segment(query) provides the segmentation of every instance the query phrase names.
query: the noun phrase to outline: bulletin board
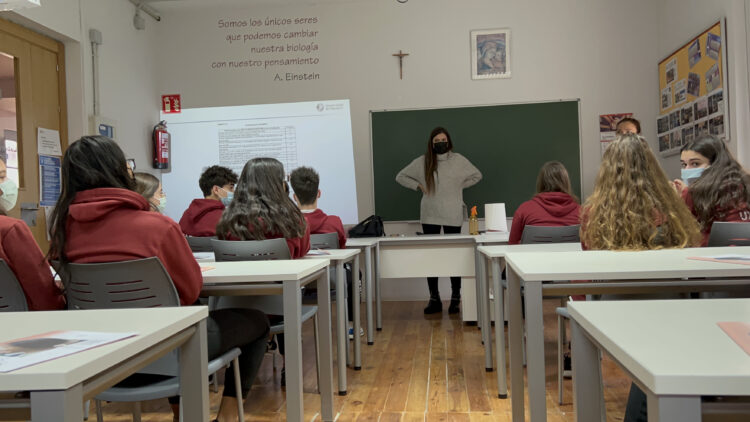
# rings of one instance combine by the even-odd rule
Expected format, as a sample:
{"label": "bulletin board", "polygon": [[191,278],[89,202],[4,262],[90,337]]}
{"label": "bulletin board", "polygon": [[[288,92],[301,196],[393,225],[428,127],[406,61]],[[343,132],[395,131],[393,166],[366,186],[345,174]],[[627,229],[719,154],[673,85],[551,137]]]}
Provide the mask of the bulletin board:
{"label": "bulletin board", "polygon": [[683,145],[701,135],[713,135],[728,141],[729,120],[726,55],[726,22],[722,19],[684,45],[660,62],[658,67],[659,73],[660,104],[657,125],[659,151],[662,156],[677,154]]}

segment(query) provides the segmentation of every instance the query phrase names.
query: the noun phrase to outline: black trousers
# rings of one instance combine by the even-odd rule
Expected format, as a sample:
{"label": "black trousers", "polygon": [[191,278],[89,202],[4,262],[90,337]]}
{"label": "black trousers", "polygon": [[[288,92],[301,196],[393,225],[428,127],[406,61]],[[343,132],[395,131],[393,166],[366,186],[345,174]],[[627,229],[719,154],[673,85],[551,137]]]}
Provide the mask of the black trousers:
{"label": "black trousers", "polygon": [[[442,228],[444,234],[458,234],[461,230],[461,226],[445,226],[429,224],[422,224],[423,232],[425,234],[440,234]],[[438,287],[438,277],[429,277],[427,278],[430,295],[430,299],[440,300],[440,295]],[[452,299],[460,299],[461,277],[450,277],[452,293],[451,296]]]}
{"label": "black trousers", "polygon": [[648,418],[647,405],[647,396],[642,390],[633,383],[632,382],[625,412],[624,422],[647,422]]}
{"label": "black trousers", "polygon": [[[241,398],[245,398],[249,392],[263,360],[267,345],[267,340],[269,332],[269,323],[265,313],[252,309],[230,308],[210,311],[207,321],[207,352],[209,360],[217,357],[231,349],[237,347],[241,349],[241,354],[238,358],[240,372]],[[232,397],[238,397],[235,385],[233,364],[225,372],[223,396]],[[179,403],[179,397],[170,397],[169,402],[173,404]]]}

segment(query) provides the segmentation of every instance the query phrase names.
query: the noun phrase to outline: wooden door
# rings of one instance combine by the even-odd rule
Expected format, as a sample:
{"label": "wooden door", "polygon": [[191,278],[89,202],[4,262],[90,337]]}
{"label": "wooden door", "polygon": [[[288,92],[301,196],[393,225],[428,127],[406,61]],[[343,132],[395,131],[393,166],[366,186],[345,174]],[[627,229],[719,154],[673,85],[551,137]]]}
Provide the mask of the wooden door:
{"label": "wooden door", "polygon": [[[16,206],[7,212],[11,217],[20,218],[22,213],[34,217],[35,223],[31,224],[30,228],[37,242],[45,253],[48,248],[47,229],[45,213],[40,204],[39,156],[37,146],[37,135],[39,127],[59,131],[63,152],[67,146],[67,120],[65,104],[64,46],[59,42],[7,21],[0,19],[0,60],[13,59],[13,75],[16,116],[16,126],[19,194]],[[4,145],[9,134],[6,130],[13,123],[5,119],[6,128],[0,128],[0,136]],[[10,84],[6,71],[0,77],[6,79],[5,87]]]}

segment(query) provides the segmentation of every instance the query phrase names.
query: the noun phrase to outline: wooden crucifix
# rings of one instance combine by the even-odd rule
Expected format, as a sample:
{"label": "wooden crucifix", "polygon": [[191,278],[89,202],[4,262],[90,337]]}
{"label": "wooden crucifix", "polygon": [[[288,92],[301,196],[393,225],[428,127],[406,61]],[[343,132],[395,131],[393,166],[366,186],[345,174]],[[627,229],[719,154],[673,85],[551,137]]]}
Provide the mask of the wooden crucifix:
{"label": "wooden crucifix", "polygon": [[400,79],[403,79],[403,59],[404,57],[410,55],[407,53],[403,53],[402,50],[399,50],[399,53],[395,53],[391,55],[398,57],[399,61]]}

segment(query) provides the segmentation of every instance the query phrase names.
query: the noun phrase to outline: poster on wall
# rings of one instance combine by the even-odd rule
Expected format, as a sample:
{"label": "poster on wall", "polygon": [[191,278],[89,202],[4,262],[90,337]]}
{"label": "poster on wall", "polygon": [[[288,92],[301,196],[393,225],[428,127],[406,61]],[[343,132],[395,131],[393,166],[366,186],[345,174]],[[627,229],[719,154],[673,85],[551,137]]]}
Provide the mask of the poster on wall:
{"label": "poster on wall", "polygon": [[622,118],[632,117],[634,113],[619,113],[617,114],[607,114],[599,116],[600,126],[600,152],[602,156],[609,145],[616,137],[616,129],[617,125]]}
{"label": "poster on wall", "polygon": [[725,21],[722,19],[659,62],[659,95],[660,111],[656,118],[659,151],[662,156],[677,154],[681,147],[697,137],[710,134],[719,137],[728,143],[729,117],[726,94],[727,73],[725,45],[726,41]]}

